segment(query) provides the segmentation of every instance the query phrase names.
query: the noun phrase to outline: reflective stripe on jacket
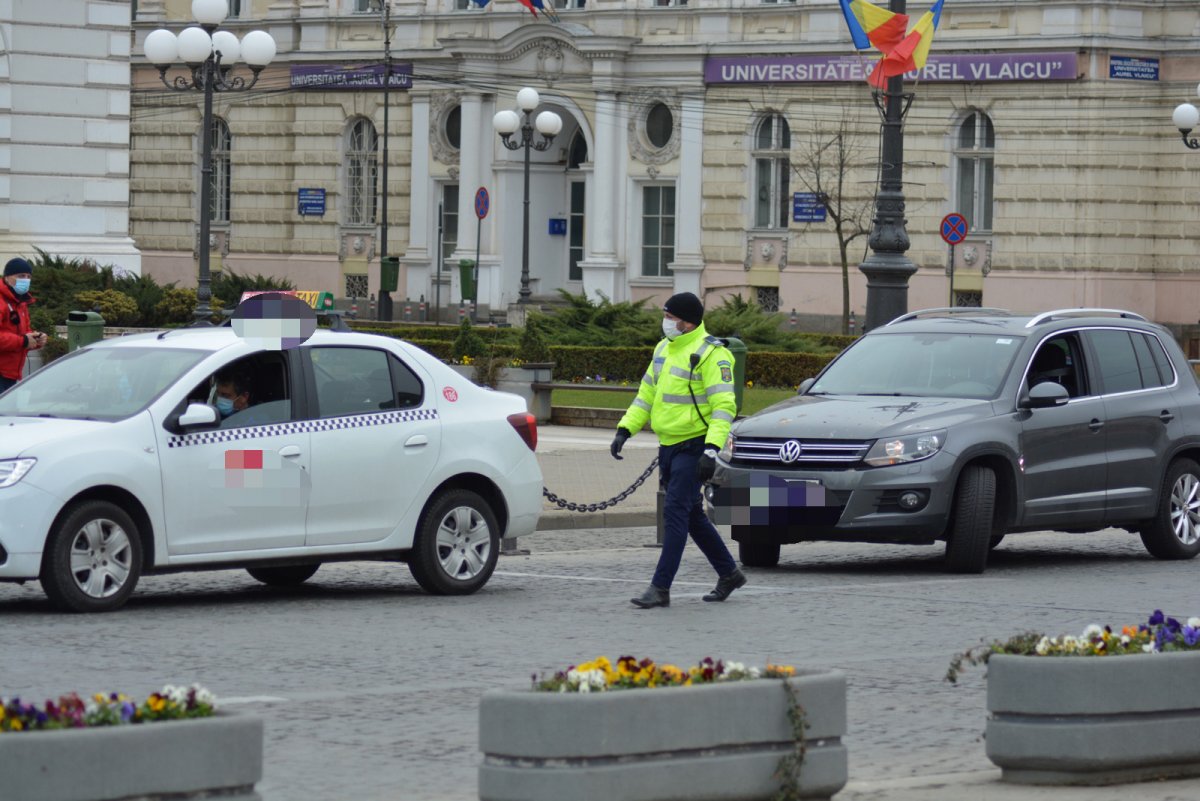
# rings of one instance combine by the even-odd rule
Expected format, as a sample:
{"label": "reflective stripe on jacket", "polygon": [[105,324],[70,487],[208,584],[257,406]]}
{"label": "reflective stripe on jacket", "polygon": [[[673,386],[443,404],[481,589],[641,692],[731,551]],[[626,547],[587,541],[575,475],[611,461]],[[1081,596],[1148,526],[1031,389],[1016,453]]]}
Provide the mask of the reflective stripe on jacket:
{"label": "reflective stripe on jacket", "polygon": [[[649,421],[661,444],[670,445],[704,435],[707,444],[723,448],[736,412],[736,400],[733,383],[733,356],[720,340],[709,336],[702,323],[695,329],[672,340],[663,339],[656,347],[652,361],[640,385],[638,395],[617,426],[635,434]],[[697,356],[697,367],[691,368],[691,354]]]}

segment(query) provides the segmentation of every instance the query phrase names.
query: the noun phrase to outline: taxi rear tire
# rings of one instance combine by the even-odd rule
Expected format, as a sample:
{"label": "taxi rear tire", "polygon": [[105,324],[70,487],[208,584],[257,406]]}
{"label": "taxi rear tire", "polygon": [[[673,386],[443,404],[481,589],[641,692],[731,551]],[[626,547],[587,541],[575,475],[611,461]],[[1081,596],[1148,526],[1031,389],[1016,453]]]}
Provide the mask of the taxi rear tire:
{"label": "taxi rear tire", "polygon": [[320,567],[320,563],[309,565],[297,565],[274,567],[260,567],[246,568],[251,577],[264,584],[271,586],[287,587],[301,584],[314,575]]}
{"label": "taxi rear tire", "polygon": [[123,605],[134,591],[142,570],[142,544],[136,524],[124,509],[109,501],[83,501],[66,511],[48,539],[39,579],[46,595],[53,604],[63,610],[88,613],[113,611]]}
{"label": "taxi rear tire", "polygon": [[410,572],[424,590],[435,595],[464,595],[474,593],[485,585],[495,568],[500,548],[500,530],[494,513],[488,503],[476,493],[465,489],[454,489],[437,496],[422,515],[409,559]]}

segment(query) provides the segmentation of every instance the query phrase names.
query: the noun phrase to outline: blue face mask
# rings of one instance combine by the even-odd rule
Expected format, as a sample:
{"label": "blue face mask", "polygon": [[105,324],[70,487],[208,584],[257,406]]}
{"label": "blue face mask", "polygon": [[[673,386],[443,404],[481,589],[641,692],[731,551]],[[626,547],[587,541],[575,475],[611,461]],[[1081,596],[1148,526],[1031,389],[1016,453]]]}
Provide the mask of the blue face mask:
{"label": "blue face mask", "polygon": [[28,278],[16,279],[13,289],[17,295],[23,295],[29,292],[31,284],[31,279]]}
{"label": "blue face mask", "polygon": [[234,411],[234,404],[233,399],[222,397],[218,397],[216,400],[216,406],[222,417],[227,417]]}

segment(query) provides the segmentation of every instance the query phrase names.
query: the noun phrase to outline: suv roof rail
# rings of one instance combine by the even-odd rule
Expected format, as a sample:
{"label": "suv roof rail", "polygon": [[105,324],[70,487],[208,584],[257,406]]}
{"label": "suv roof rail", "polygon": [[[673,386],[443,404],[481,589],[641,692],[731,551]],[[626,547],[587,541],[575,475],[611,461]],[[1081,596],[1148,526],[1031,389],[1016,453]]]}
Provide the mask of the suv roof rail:
{"label": "suv roof rail", "polygon": [[987,307],[938,307],[913,311],[900,316],[885,325],[891,325],[919,318],[923,316],[991,313],[996,313],[1004,315],[1011,315],[1010,311],[1006,309]]}
{"label": "suv roof rail", "polygon": [[1050,311],[1039,314],[1033,317],[1026,323],[1025,327],[1030,328],[1045,322],[1058,318],[1076,316],[1088,316],[1109,315],[1121,318],[1130,319],[1144,322],[1148,322],[1147,318],[1137,313],[1117,309],[1099,308],[1069,308]]}

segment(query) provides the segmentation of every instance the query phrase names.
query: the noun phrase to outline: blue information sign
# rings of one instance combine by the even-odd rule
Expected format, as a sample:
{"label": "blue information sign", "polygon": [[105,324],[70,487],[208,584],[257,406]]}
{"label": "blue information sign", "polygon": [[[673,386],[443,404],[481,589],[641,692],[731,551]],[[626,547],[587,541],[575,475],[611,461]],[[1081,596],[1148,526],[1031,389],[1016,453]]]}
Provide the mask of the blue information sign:
{"label": "blue information sign", "polygon": [[793,193],[793,222],[824,222],[826,218],[826,210],[817,193]]}
{"label": "blue information sign", "polygon": [[1116,79],[1150,81],[1159,81],[1159,59],[1123,56],[1110,56],[1109,79]]}
{"label": "blue information sign", "polygon": [[322,188],[299,188],[297,192],[298,213],[303,216],[324,216],[326,208],[326,190]]}
{"label": "blue information sign", "polygon": [[964,216],[958,213],[952,213],[945,216],[941,222],[940,231],[942,237],[948,244],[953,245],[959,244],[966,238],[968,231],[968,224]]}
{"label": "blue information sign", "polygon": [[549,229],[548,233],[551,235],[567,235],[567,220],[564,218],[549,218]]}

